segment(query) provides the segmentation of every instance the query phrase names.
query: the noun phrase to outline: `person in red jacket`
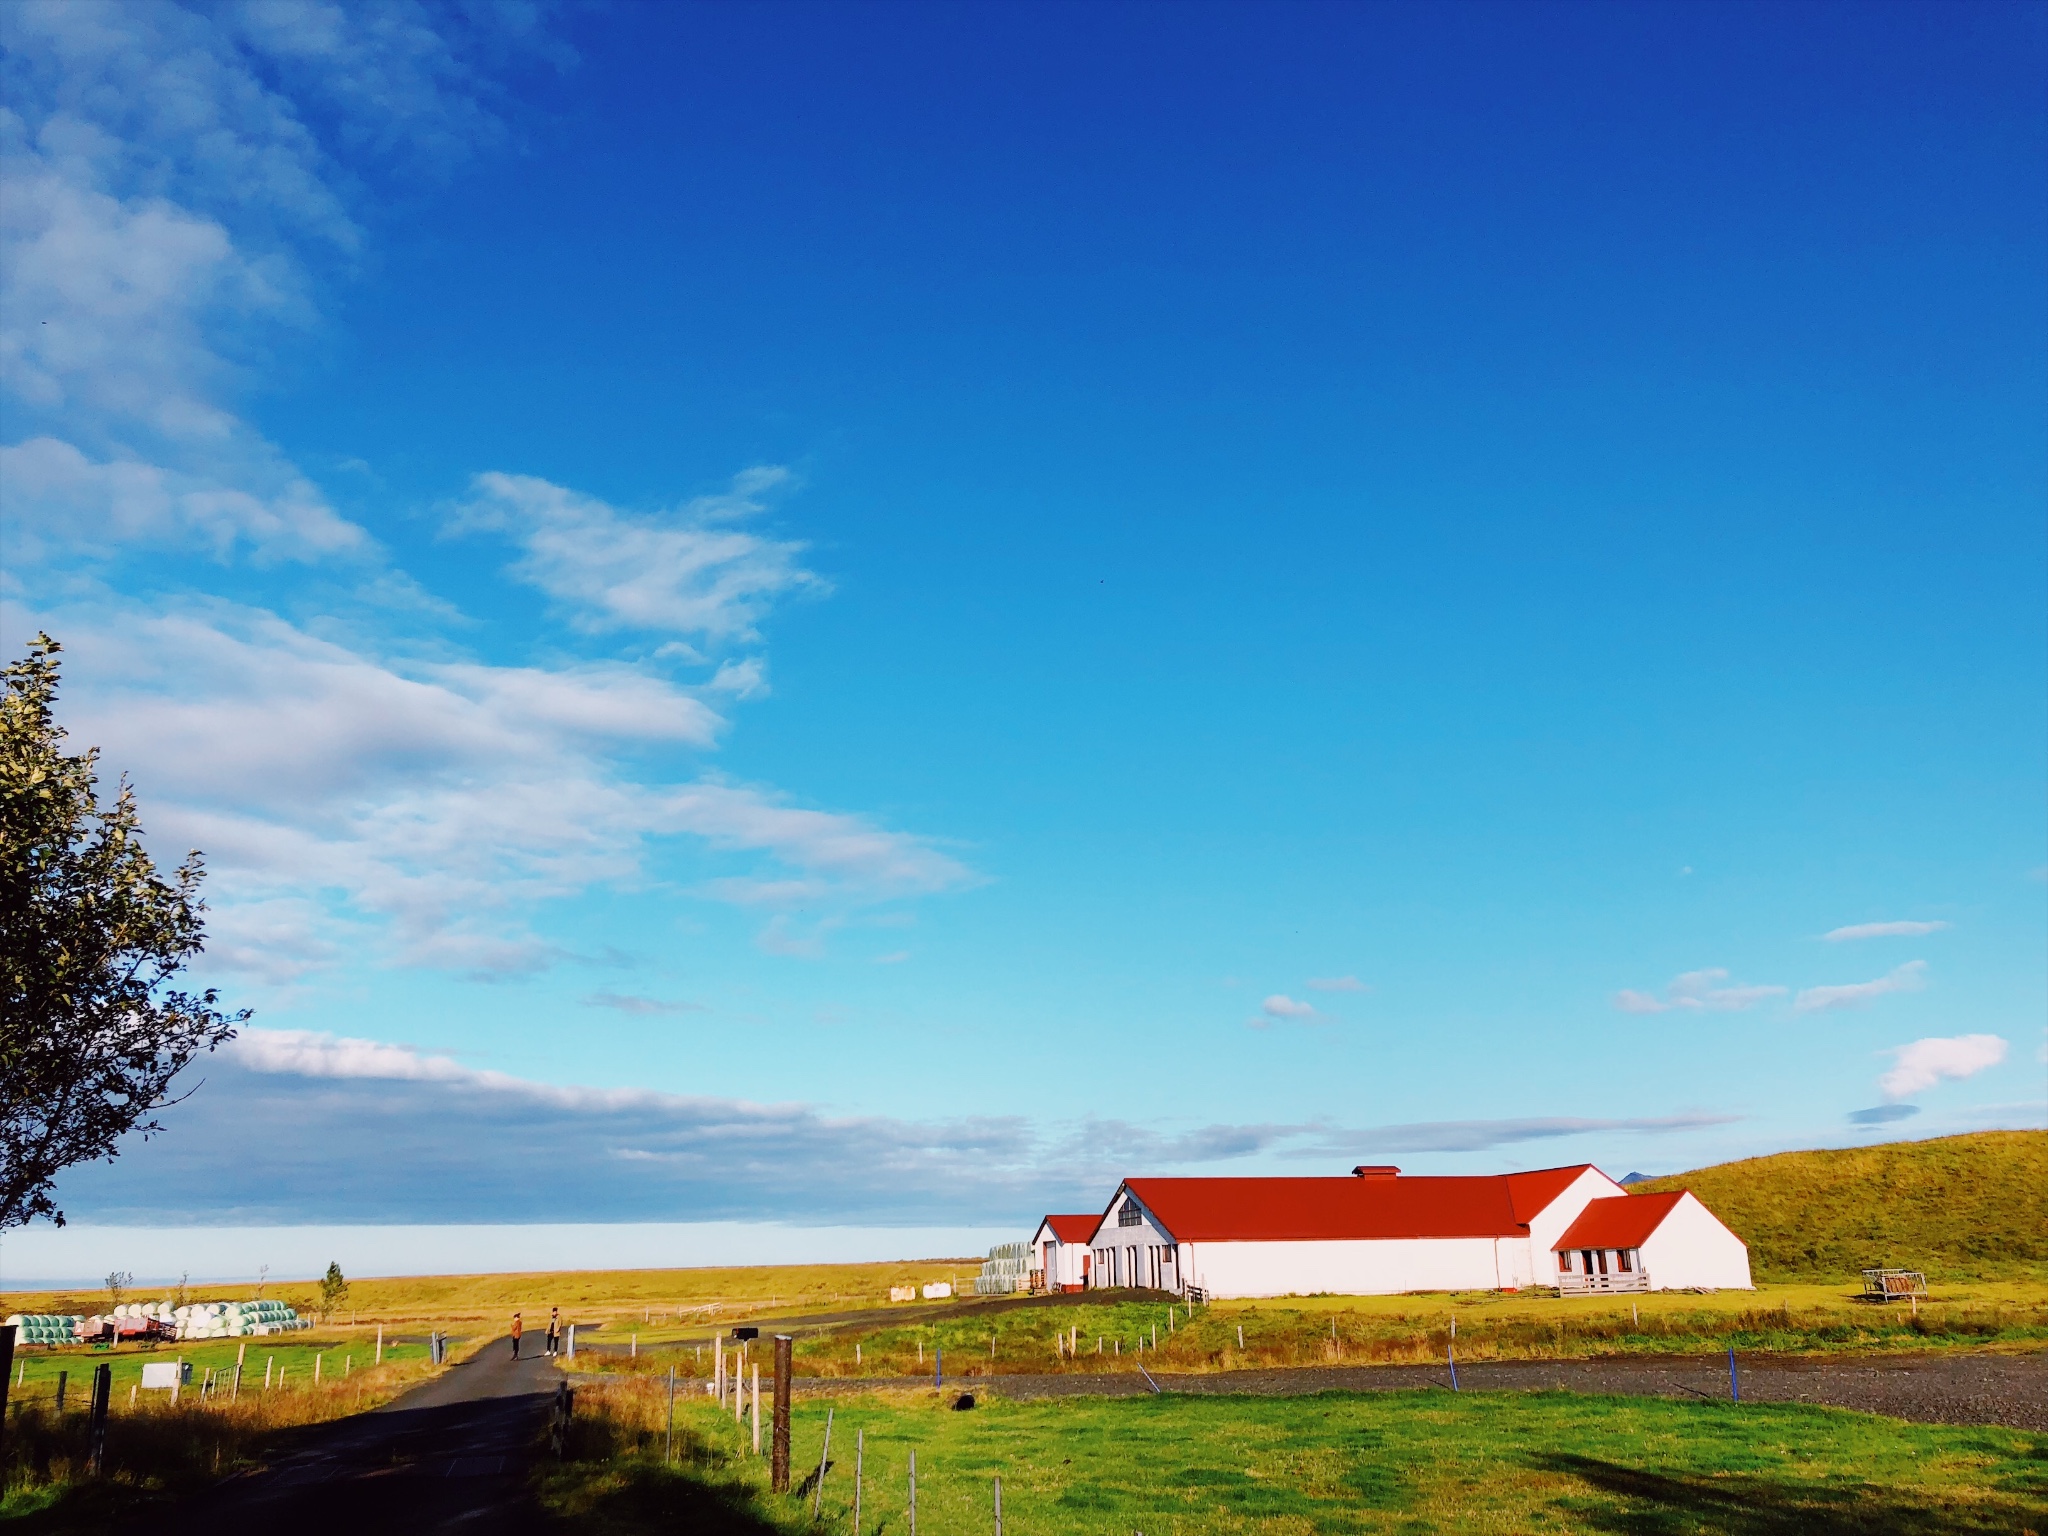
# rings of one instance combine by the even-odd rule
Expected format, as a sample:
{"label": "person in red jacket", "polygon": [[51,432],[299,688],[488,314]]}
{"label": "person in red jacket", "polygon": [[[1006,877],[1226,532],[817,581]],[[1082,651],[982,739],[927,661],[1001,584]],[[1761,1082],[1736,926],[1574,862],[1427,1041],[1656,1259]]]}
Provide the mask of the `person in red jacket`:
{"label": "person in red jacket", "polygon": [[519,1359],[520,1343],[523,1330],[521,1315],[516,1311],[512,1317],[511,1328],[512,1357],[515,1361]]}

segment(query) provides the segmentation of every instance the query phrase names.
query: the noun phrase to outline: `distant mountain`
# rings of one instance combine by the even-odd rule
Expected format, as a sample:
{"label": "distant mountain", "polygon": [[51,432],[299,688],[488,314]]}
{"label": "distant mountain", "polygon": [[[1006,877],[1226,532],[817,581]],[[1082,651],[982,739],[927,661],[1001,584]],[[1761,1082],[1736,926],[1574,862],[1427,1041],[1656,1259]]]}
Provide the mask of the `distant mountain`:
{"label": "distant mountain", "polygon": [[1618,1181],[1623,1187],[1647,1182],[1656,1177],[1639,1172],[1630,1172]]}

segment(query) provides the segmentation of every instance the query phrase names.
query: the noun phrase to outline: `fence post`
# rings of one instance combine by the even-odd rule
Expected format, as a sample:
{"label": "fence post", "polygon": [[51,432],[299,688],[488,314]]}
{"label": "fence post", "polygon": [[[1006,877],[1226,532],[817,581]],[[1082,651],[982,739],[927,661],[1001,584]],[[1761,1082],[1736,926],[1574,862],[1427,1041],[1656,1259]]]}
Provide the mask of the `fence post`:
{"label": "fence post", "polygon": [[96,1479],[103,1474],[105,1434],[111,1395],[111,1363],[101,1363],[95,1369],[89,1411],[87,1455],[89,1474]]}
{"label": "fence post", "polygon": [[664,1465],[672,1464],[673,1459],[674,1406],[676,1387],[676,1369],[672,1366],[669,1371],[665,1453]]}
{"label": "fence post", "polygon": [[789,1492],[790,1462],[790,1408],[793,1336],[779,1334],[774,1336],[774,1392],[771,1441],[771,1490],[780,1494]]}
{"label": "fence post", "polygon": [[4,1449],[5,1426],[9,1391],[14,1371],[14,1356],[17,1325],[0,1326],[0,1449]]}
{"label": "fence post", "polygon": [[814,1493],[813,1520],[817,1519],[821,1509],[823,1488],[829,1464],[829,1449],[834,1409],[828,1405],[828,1414],[820,1463]]}
{"label": "fence post", "polygon": [[60,1416],[64,1411],[68,1380],[68,1370],[62,1370],[58,1372],[55,1396],[55,1409]]}
{"label": "fence post", "polygon": [[1001,1479],[998,1473],[994,1478],[994,1536],[1002,1536],[1003,1524],[1002,1520]]}
{"label": "fence post", "polygon": [[760,1378],[759,1366],[757,1362],[752,1365],[751,1409],[752,1429],[752,1452],[754,1456],[759,1457],[761,1450]]}
{"label": "fence post", "polygon": [[861,1509],[864,1451],[864,1428],[857,1428],[855,1481],[853,1505],[853,1536],[859,1536],[861,1525]]}
{"label": "fence post", "polygon": [[908,1536],[916,1536],[916,1457],[914,1449],[909,1452],[908,1490]]}
{"label": "fence post", "polygon": [[1740,1402],[1739,1387],[1735,1350],[1730,1346],[1728,1353],[1730,1382],[1731,1388],[1731,1401]]}

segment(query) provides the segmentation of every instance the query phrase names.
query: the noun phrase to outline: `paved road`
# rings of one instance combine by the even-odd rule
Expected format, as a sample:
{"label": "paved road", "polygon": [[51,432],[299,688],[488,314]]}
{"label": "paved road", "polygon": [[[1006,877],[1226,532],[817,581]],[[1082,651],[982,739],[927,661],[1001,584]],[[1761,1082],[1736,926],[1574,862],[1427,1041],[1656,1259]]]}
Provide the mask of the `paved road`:
{"label": "paved road", "polygon": [[[2048,1351],[2021,1354],[1937,1353],[1895,1357],[1759,1356],[1738,1358],[1739,1383],[1744,1402],[1803,1402],[1851,1408],[1919,1422],[1998,1425],[2048,1431]],[[1724,1400],[1731,1394],[1726,1356],[1474,1362],[1457,1367],[1461,1390],[1565,1390],[1593,1394],[1649,1395]],[[1297,1395],[1329,1390],[1368,1391],[1450,1387],[1449,1371],[1444,1366],[1337,1366],[1189,1374],[1153,1373],[1162,1391],[1195,1395]],[[1144,1396],[1154,1389],[1138,1371],[1111,1373],[974,1376],[949,1379],[945,1389],[1021,1399],[1081,1395]],[[930,1387],[931,1377],[854,1380],[810,1378],[799,1383],[800,1391],[842,1393],[877,1387]]]}
{"label": "paved road", "polygon": [[373,1412],[297,1432],[265,1470],[233,1479],[169,1514],[153,1514],[146,1523],[153,1536],[267,1530],[290,1536],[366,1536],[370,1533],[428,1533],[460,1529],[520,1535],[545,1529],[541,1516],[525,1495],[524,1474],[544,1426],[559,1374],[529,1338],[527,1359],[511,1360],[509,1339],[495,1340],[476,1357]]}

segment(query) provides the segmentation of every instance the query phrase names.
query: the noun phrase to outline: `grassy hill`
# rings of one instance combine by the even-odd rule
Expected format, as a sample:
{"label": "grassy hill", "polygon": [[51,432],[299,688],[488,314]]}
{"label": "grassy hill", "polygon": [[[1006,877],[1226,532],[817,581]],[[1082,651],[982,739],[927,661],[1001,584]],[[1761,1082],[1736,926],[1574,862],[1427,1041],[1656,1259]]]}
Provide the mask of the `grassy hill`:
{"label": "grassy hill", "polygon": [[1753,1272],[1759,1281],[1841,1275],[1880,1265],[1925,1270],[1931,1280],[2039,1275],[2048,1264],[2048,1131],[2001,1131],[1841,1150],[1794,1152],[1718,1165],[1632,1186],[1636,1194],[1689,1189],[1750,1245]]}

